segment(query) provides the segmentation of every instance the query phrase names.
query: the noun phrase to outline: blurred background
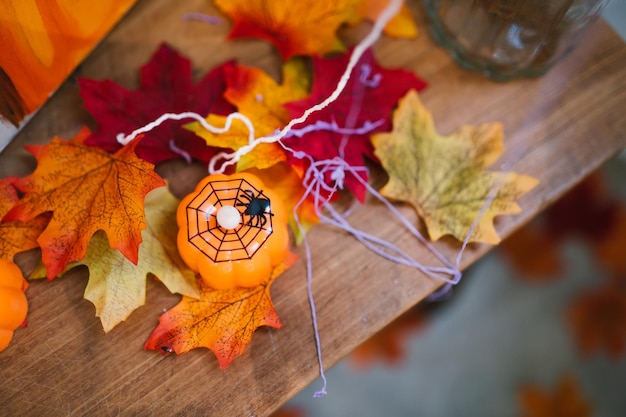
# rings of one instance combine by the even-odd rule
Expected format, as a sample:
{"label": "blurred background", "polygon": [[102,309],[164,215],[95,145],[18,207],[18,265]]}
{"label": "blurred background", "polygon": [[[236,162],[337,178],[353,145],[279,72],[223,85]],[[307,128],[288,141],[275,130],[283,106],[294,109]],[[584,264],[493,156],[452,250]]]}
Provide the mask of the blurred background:
{"label": "blurred background", "polygon": [[[275,415],[285,417],[379,416],[458,417],[476,416],[485,417],[626,417],[626,152],[610,161],[544,213],[509,238],[465,272],[464,278],[449,300],[418,305],[359,348],[327,373],[329,395],[320,399],[311,398],[321,386],[319,379],[291,401]],[[605,18],[626,40],[626,0],[613,0],[604,12]]]}

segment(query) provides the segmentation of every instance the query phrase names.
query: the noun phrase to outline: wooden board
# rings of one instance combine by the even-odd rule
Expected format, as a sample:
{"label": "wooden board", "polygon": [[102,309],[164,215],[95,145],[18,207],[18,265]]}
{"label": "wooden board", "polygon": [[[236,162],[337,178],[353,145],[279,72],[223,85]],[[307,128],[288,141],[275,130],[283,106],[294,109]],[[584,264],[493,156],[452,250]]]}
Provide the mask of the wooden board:
{"label": "wooden board", "polygon": [[[18,330],[9,348],[0,355],[0,416],[107,416],[111,415],[266,416],[319,376],[306,289],[304,262],[300,262],[277,281],[271,293],[284,326],[281,330],[260,329],[242,357],[237,358],[227,370],[221,372],[211,352],[201,349],[177,357],[141,349],[163,309],[173,306],[179,297],[169,294],[160,284],[148,281],[147,304],[132,314],[130,318],[105,336],[91,304],[82,298],[88,275],[85,269],[75,270],[54,282],[32,282],[28,292],[30,307],[27,330]],[[448,133],[461,124],[502,120],[505,128],[507,152],[495,165],[540,178],[541,184],[520,200],[523,214],[499,218],[496,228],[503,237],[527,221],[626,145],[626,46],[601,20],[590,29],[583,44],[544,77],[501,84],[458,68],[446,52],[434,44],[424,29],[417,41],[383,39],[375,46],[375,54],[384,65],[412,70],[430,82],[422,101],[432,110],[440,133]],[[54,135],[70,138],[84,125],[93,125],[78,96],[76,77],[109,78],[132,89],[138,85],[138,70],[161,42],[165,40],[193,60],[198,75],[227,59],[236,58],[243,64],[258,66],[277,77],[280,59],[270,45],[259,41],[227,41],[228,21],[216,26],[182,20],[184,12],[217,13],[207,0],[186,1],[142,0],[53,97],[0,156],[0,177],[29,174],[35,167],[35,160],[22,149],[23,145],[48,142]],[[309,233],[314,262],[314,283],[325,366],[330,367],[366,339],[433,291],[438,284],[417,272],[375,257],[348,235],[320,225]],[[424,263],[436,264],[431,255],[399,229],[382,205],[370,200],[350,216],[354,224],[402,246]],[[179,194],[190,189],[202,172],[179,163],[160,168]],[[490,248],[475,244],[466,254],[462,266],[470,265]],[[445,238],[436,246],[452,260],[460,245]],[[19,258],[20,265],[30,273],[38,259],[29,253]],[[367,26],[345,33],[352,41],[364,35]],[[411,209],[401,206],[402,211],[412,222],[419,222]],[[425,28],[423,12],[413,4],[421,28]]]}

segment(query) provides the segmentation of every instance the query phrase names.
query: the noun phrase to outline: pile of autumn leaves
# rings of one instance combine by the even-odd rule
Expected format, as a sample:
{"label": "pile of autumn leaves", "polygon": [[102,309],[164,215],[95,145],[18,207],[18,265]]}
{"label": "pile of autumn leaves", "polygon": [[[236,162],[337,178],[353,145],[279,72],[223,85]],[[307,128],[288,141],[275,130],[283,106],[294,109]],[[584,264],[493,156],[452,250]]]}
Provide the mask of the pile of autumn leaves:
{"label": "pile of autumn leaves", "polygon": [[[257,137],[269,135],[330,95],[349,61],[349,53],[329,58],[320,56],[334,48],[302,42],[288,45],[276,44],[285,60],[280,84],[259,69],[228,62],[213,69],[197,83],[191,82],[191,62],[163,44],[141,70],[140,88],[130,91],[110,81],[80,80],[80,94],[99,127],[93,133],[84,128],[73,140],[54,138],[48,145],[27,147],[39,163],[34,173],[24,178],[8,178],[0,181],[1,257],[10,260],[18,252],[41,247],[42,267],[32,275],[53,279],[79,263],[90,268],[85,297],[93,302],[105,331],[109,331],[145,302],[145,277],[151,273],[172,292],[183,294],[181,302],[160,317],[160,323],[146,342],[145,348],[180,353],[203,346],[214,351],[222,368],[242,352],[258,326],[281,327],[268,291],[275,278],[296,261],[293,255],[260,287],[216,290],[203,286],[181,261],[175,246],[177,198],[169,192],[165,181],[153,171],[155,165],[183,157],[206,165],[217,152],[234,150],[248,143],[246,125],[236,122],[228,133],[215,135],[188,121],[168,121],[123,147],[116,140],[118,133],[129,133],[166,113],[195,112],[207,117],[209,124],[223,127],[226,115],[238,110],[251,120]],[[484,170],[503,152],[501,125],[464,126],[445,138],[436,133],[430,113],[422,106],[417,94],[426,84],[409,71],[380,67],[369,51],[361,59],[343,94],[327,108],[312,115],[303,126],[298,126],[284,142],[298,154],[307,154],[310,158],[298,158],[275,143],[259,145],[237,163],[236,171],[250,170],[282,198],[290,214],[303,194],[302,176],[312,162],[342,156],[349,165],[381,164],[391,178],[382,191],[386,197],[414,204],[433,240],[448,234],[462,240],[478,216],[490,192],[497,187],[494,200],[479,221],[471,240],[492,243],[500,241],[493,227],[493,216],[520,211],[515,200],[537,183],[530,177]],[[259,36],[274,42],[254,21],[254,13],[242,16],[242,10],[223,10],[234,19],[233,35]],[[318,221],[313,197],[298,207],[298,216],[306,231]],[[344,187],[363,203],[366,191],[360,180],[347,175]],[[344,128],[376,127],[350,135],[342,146],[344,134],[328,126]],[[303,239],[292,215],[290,222],[297,242]],[[285,39],[296,39],[304,27],[295,26]],[[336,185],[330,176],[325,179],[331,187]],[[306,126],[327,126],[307,131]],[[367,181],[367,170],[359,173]]]}

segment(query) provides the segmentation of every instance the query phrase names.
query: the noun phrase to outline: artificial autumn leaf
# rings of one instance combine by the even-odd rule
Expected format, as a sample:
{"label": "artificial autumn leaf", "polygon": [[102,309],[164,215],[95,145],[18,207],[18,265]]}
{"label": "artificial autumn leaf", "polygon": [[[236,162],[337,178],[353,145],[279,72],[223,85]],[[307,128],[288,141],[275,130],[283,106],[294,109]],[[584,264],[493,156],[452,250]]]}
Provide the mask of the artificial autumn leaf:
{"label": "artificial autumn leaf", "polygon": [[275,279],[295,262],[296,256],[290,253],[282,264],[275,268],[269,280],[257,287],[214,290],[199,280],[200,299],[183,296],[181,302],[160,316],[158,325],[149,337],[144,346],[145,349],[181,354],[195,348],[204,347],[211,349],[216,356],[221,369],[226,368],[235,357],[242,354],[256,329],[261,326],[280,328],[281,324],[270,297],[270,288]]}
{"label": "artificial autumn leaf", "polygon": [[592,410],[588,400],[584,398],[576,381],[570,376],[561,379],[555,392],[551,393],[539,388],[535,386],[528,386],[523,388],[519,394],[519,400],[521,404],[523,412],[522,417],[590,417],[592,414]]}
{"label": "artificial autumn leaf", "polygon": [[557,237],[576,236],[582,237],[593,243],[603,240],[604,236],[612,231],[621,202],[610,193],[605,184],[605,177],[597,170],[563,196],[545,211],[547,233]]}
{"label": "artificial autumn leaf", "polygon": [[623,283],[615,280],[600,288],[584,293],[575,300],[568,311],[568,317],[577,345],[584,355],[588,355],[596,351],[603,350],[615,359],[623,357],[626,347],[626,290]]}
{"label": "artificial autumn leaf", "polygon": [[307,414],[305,412],[302,408],[295,406],[283,406],[271,415],[270,417],[306,417]]}
{"label": "artificial autumn leaf", "polygon": [[626,283],[626,205],[622,202],[612,217],[613,222],[610,229],[603,234],[602,239],[597,241],[593,247],[596,258],[603,266],[617,276],[623,277]]}
{"label": "artificial autumn leaf", "polygon": [[[289,111],[284,107],[285,103],[307,97],[310,82],[310,78],[302,61],[293,59],[283,65],[283,83],[279,84],[262,70],[256,68],[241,66],[234,66],[225,70],[227,86],[224,97],[252,122],[255,137],[267,136],[286,125],[290,119]],[[229,131],[222,134],[214,134],[206,130],[198,123],[193,123],[187,126],[199,136],[205,139],[207,145],[211,146],[236,150],[248,144],[249,130],[241,120],[235,120]],[[279,162],[286,160],[286,154],[283,148],[275,143],[259,144],[253,151],[241,157],[236,169],[240,171],[255,167],[261,169],[269,167]],[[219,127],[225,126],[227,118],[211,114],[207,119],[208,124]]]}
{"label": "artificial autumn leaf", "polygon": [[[0,222],[0,258],[12,261],[16,253],[29,250],[38,247],[37,238],[44,230],[50,218],[49,212],[36,217],[30,221],[26,222],[18,221],[12,221]],[[0,179],[0,220],[8,212],[19,199],[13,184],[17,180],[17,176],[8,178]]]}
{"label": "artificial autumn leaf", "polygon": [[166,183],[153,171],[153,165],[138,158],[133,152],[139,140],[133,141],[114,154],[110,154],[99,148],[84,146],[84,140],[89,134],[88,129],[82,129],[73,140],[64,140],[56,137],[47,145],[28,147],[38,160],[38,166],[33,174],[16,182],[16,187],[26,194],[5,216],[4,221],[27,221],[46,211],[53,211],[51,220],[37,240],[42,250],[42,258],[47,270],[48,279],[52,279],[65,269],[68,264],[84,258],[90,238],[98,230],[105,230],[111,247],[120,250],[125,257],[136,264],[138,256],[138,247],[141,242],[141,230],[145,228],[144,197],[149,191]]}
{"label": "artificial autumn leaf", "polygon": [[[459,240],[464,240],[473,224],[477,222],[475,230],[469,240],[495,244],[501,241],[493,225],[493,220],[496,215],[519,213],[521,209],[514,201],[538,183],[536,179],[510,172],[485,171],[503,152],[503,137],[501,125],[497,123],[470,126],[464,125],[448,136],[441,136],[436,133],[431,113],[422,104],[416,92],[411,90],[401,101],[394,115],[394,130],[390,133],[377,134],[372,138],[376,153],[390,177],[388,182],[380,192],[387,197],[413,204],[426,224],[431,239],[436,240],[449,233]],[[490,197],[494,199],[485,210],[485,205]],[[478,220],[479,213],[484,209],[484,213]]]}
{"label": "artificial autumn leaf", "polygon": [[360,367],[365,367],[372,364],[379,359],[389,365],[394,365],[400,363],[406,356],[406,349],[407,339],[412,335],[424,328],[427,323],[427,316],[425,312],[422,308],[416,307],[402,315],[355,349],[350,355],[350,360],[356,365]]}
{"label": "artificial autumn leaf", "polygon": [[[79,79],[80,93],[86,108],[98,122],[98,129],[85,141],[89,145],[95,145],[110,151],[116,151],[122,147],[117,141],[117,134],[127,134],[153,121],[165,113],[195,112],[202,115],[231,113],[234,109],[222,96],[226,87],[225,78],[225,71],[233,66],[231,61],[217,67],[208,73],[196,85],[192,81],[192,70],[190,61],[168,46],[163,43],[154,54],[148,63],[141,68],[141,83],[138,90],[129,90],[108,80]],[[143,139],[137,147],[137,156],[154,164],[182,156],[194,158],[207,164],[216,151],[206,146],[205,142],[182,127],[189,119],[180,121],[172,120],[166,121],[145,134]]]}
{"label": "artificial autumn leaf", "polygon": [[530,281],[543,282],[553,280],[560,277],[563,268],[563,264],[559,250],[559,240],[552,235],[545,233],[544,228],[539,224],[531,222],[515,232],[498,245],[498,252],[503,255],[515,270],[522,274],[523,278]]}
{"label": "artificial autumn leaf", "polygon": [[[147,227],[142,232],[143,241],[139,248],[139,259],[137,265],[132,264],[117,251],[110,248],[104,233],[98,231],[91,239],[86,255],[81,261],[70,264],[62,275],[74,266],[83,265],[89,267],[89,279],[85,292],[85,298],[91,301],[96,308],[96,316],[100,317],[104,331],[108,332],[121,322],[127,319],[132,312],[145,303],[146,277],[152,274],[173,293],[178,293],[192,297],[199,298],[195,273],[185,265],[177,251],[176,238],[178,230],[175,220],[176,211],[180,201],[171,194],[166,187],[159,187],[146,195],[145,206]],[[32,273],[30,279],[46,276],[45,267],[40,266]]]}
{"label": "artificial autumn leaf", "polygon": [[107,332],[124,320],[136,309],[145,304],[146,278],[148,274],[154,275],[167,287],[170,292],[198,298],[199,292],[196,283],[195,273],[187,268],[178,254],[176,246],[176,238],[178,230],[175,220],[175,215],[179,202],[164,186],[147,193],[145,200],[145,207],[147,227],[142,232],[143,241],[139,248],[139,259],[136,266],[118,252],[110,248],[105,235],[99,231],[92,237],[86,256],[78,263],[89,267],[89,280],[85,290],[85,298],[91,301],[96,308],[96,316],[100,317],[104,331]]}
{"label": "artificial autumn leaf", "polygon": [[[376,160],[370,140],[371,133],[390,131],[392,110],[403,95],[411,89],[422,90],[427,84],[411,72],[401,69],[387,69],[379,66],[369,49],[362,56],[344,90],[336,100],[324,109],[310,115],[305,124],[296,127],[285,141],[288,146],[296,151],[304,152],[316,161],[328,160],[339,156],[354,168],[364,166],[364,156],[372,160]],[[325,100],[335,89],[350,59],[349,53],[332,59],[313,58],[314,71],[312,92],[307,99],[286,104],[292,118],[299,117],[309,108]],[[346,175],[345,184],[360,201],[364,201],[366,190],[363,184],[351,175]],[[290,155],[289,162],[297,166],[305,162]],[[361,177],[367,183],[367,172],[361,172]],[[327,127],[320,129],[310,129],[316,125]],[[295,133],[308,128],[308,133]],[[326,181],[332,185],[333,181],[329,176]],[[345,129],[351,129],[352,133],[347,133]]]}
{"label": "artificial autumn leaf", "polygon": [[320,221],[315,208],[315,202],[311,194],[303,201],[296,212],[301,226],[303,230],[301,230],[296,221],[293,211],[295,207],[300,201],[305,191],[301,178],[292,167],[284,163],[278,163],[266,169],[258,169],[254,168],[247,171],[258,177],[270,189],[276,194],[280,196],[288,216],[288,221],[294,235],[296,244],[302,243],[305,233],[313,226]]}
{"label": "artificial autumn leaf", "polygon": [[343,23],[354,19],[354,7],[358,0],[309,0],[293,1],[271,0],[259,0],[252,2],[248,2],[233,0],[215,0],[215,5],[233,20],[233,27],[229,35],[230,38],[258,38],[266,40],[274,44],[285,61],[295,55],[323,55],[330,52],[341,51],[345,48],[336,36],[335,32]]}
{"label": "artificial autumn leaf", "polygon": [[[384,29],[384,33],[390,36],[400,38],[406,38],[410,39],[418,36],[418,29],[416,25],[411,11],[405,2],[399,11],[387,24]],[[376,21],[381,13],[389,5],[389,0],[361,0],[358,4],[355,11],[360,18],[355,21],[350,23],[354,24],[363,19],[365,20]]]}

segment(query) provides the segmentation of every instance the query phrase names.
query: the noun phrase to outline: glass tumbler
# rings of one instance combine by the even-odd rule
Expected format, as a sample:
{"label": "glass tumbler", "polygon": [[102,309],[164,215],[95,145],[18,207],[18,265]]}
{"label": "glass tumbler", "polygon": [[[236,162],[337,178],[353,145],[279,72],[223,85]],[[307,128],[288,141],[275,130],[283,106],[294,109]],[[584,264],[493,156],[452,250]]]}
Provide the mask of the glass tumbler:
{"label": "glass tumbler", "polygon": [[572,49],[578,41],[584,28],[598,18],[603,8],[610,0],[425,0],[425,6],[431,21],[430,29],[434,38],[451,52],[456,61],[468,69],[477,70],[494,79],[503,81],[519,77],[537,76],[543,74],[560,58]]}

